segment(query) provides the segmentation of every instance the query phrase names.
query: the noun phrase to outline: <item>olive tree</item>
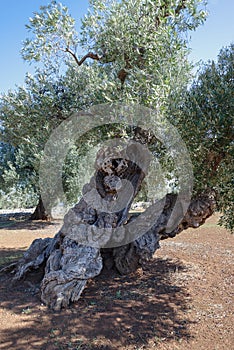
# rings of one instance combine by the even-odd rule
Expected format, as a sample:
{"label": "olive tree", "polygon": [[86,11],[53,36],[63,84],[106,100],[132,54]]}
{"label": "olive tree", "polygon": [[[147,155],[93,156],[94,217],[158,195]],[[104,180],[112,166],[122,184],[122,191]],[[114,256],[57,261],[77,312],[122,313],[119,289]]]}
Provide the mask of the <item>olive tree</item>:
{"label": "olive tree", "polygon": [[201,67],[198,76],[186,94],[185,99],[180,111],[181,113],[176,120],[177,125],[190,151],[194,168],[194,191],[201,192],[207,189],[212,189],[216,191],[216,200],[218,209],[221,211],[222,215],[220,223],[225,225],[228,229],[233,230],[234,226],[233,217],[233,192],[234,170],[233,166],[234,144],[234,110],[233,93],[234,83],[233,79],[234,59],[234,45],[230,43],[230,46],[221,49],[216,62],[212,61],[205,64]]}
{"label": "olive tree", "polygon": [[[44,60],[51,76],[60,74],[65,68],[64,78],[72,77],[69,86],[80,86],[73,98],[80,102],[73,108],[90,108],[87,112],[80,113],[82,124],[75,123],[75,131],[79,132],[79,126],[90,122],[95,127],[96,104],[110,102],[100,107],[105,118],[110,117],[116,112],[128,142],[101,148],[97,154],[94,174],[89,183],[84,186],[82,199],[66,214],[62,228],[54,238],[34,241],[22,259],[15,266],[15,278],[20,279],[31,269],[44,268],[44,275],[41,285],[41,299],[49,306],[55,309],[65,307],[72,301],[78,300],[87,280],[100,273],[104,265],[110,269],[114,268],[123,274],[133,271],[147,262],[159,246],[159,240],[174,236],[189,227],[198,227],[215,211],[216,189],[211,186],[195,186],[193,193],[191,187],[187,186],[190,197],[183,191],[182,180],[177,178],[181,175],[186,184],[191,173],[185,171],[189,164],[189,157],[181,158],[184,149],[179,141],[180,137],[171,122],[181,131],[192,154],[194,140],[184,130],[190,130],[186,117],[186,103],[183,99],[190,76],[190,66],[187,59],[187,48],[186,35],[189,30],[195,30],[205,19],[204,2],[197,0],[146,1],[142,0],[119,1],[91,0],[89,13],[84,19],[80,38],[76,35],[74,24],[65,7],[53,2],[31,18],[28,27],[33,37],[25,42],[22,54],[24,58],[30,61]],[[143,219],[129,214],[132,203],[141,188],[150,166],[151,154],[155,154],[160,160],[169,178],[171,174],[173,184],[172,189],[145,211]],[[72,136],[73,121],[67,113],[63,115],[68,122],[64,124],[56,117],[57,128],[50,138],[53,149],[63,151],[65,143],[61,146],[53,136],[59,131],[65,131]],[[177,151],[171,151],[171,158],[167,156],[162,140],[143,123],[146,108],[152,129],[157,126],[162,135],[170,139]],[[43,176],[49,178],[56,170],[56,162],[60,159],[44,156],[45,170],[48,161],[50,170]],[[128,122],[120,111],[128,111],[132,117],[137,117],[140,125]],[[86,53],[80,58],[76,53],[78,43]],[[111,133],[115,138],[121,128],[114,127]],[[116,102],[130,108],[122,110]],[[51,154],[47,143],[45,154]],[[197,148],[192,161],[196,162]],[[179,165],[176,168],[173,155]],[[88,73],[83,80],[83,72]],[[157,113],[150,112],[155,108]],[[119,198],[122,206],[118,206]]]}

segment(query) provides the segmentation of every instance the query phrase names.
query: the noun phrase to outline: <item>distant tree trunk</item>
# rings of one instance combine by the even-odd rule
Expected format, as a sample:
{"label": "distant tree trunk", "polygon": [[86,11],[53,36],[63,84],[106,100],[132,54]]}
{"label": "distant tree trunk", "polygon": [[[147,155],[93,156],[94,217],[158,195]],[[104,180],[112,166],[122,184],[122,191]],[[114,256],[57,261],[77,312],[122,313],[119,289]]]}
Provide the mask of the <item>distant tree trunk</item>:
{"label": "distant tree trunk", "polygon": [[29,219],[32,220],[43,220],[47,221],[51,220],[51,215],[46,212],[41,196],[42,195],[40,195],[38,203],[34,211],[30,217]]}
{"label": "distant tree trunk", "polygon": [[[118,270],[120,274],[127,274],[144,265],[159,247],[159,240],[171,237],[189,227],[199,227],[213,212],[215,203],[213,194],[207,193],[193,199],[186,214],[177,227],[173,228],[172,232],[167,232],[167,225],[178,195],[171,194],[167,195],[164,202],[160,201],[154,206],[149,215],[145,212],[145,218],[137,227],[135,223],[136,217],[128,214],[132,202],[139,190],[146,173],[149,162],[148,153],[141,154],[141,150],[133,143],[128,145],[125,150],[118,153],[109,149],[101,150],[96,158],[96,172],[90,183],[84,186],[82,199],[66,214],[62,228],[54,238],[36,239],[25,253],[22,259],[18,263],[10,265],[9,269],[14,269],[14,279],[22,279],[31,270],[44,268],[44,275],[41,285],[41,298],[44,303],[56,311],[79,299],[88,279],[92,278],[100,274],[104,266],[110,269]],[[148,219],[154,210],[157,211],[162,206],[161,212],[153,226]],[[134,232],[137,228],[145,234],[136,237]],[[112,231],[119,228],[121,231]],[[130,225],[131,229],[126,228]]]}

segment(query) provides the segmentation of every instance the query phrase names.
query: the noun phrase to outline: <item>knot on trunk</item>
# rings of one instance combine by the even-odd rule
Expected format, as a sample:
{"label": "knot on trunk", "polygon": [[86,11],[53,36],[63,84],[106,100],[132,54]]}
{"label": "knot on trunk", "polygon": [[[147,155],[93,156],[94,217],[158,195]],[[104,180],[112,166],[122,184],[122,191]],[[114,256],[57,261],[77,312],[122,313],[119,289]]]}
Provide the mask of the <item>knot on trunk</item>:
{"label": "knot on trunk", "polygon": [[122,181],[121,180],[118,176],[114,175],[109,175],[105,177],[104,178],[104,185],[107,193],[108,192],[116,192],[121,189],[122,185]]}

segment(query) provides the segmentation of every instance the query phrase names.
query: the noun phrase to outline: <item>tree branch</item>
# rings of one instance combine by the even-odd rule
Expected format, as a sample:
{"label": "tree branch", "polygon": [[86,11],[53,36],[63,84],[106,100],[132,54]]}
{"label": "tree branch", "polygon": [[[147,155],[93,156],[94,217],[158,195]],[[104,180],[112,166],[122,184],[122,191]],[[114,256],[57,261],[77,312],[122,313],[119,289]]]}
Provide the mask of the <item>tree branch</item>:
{"label": "tree branch", "polygon": [[98,60],[99,61],[100,59],[98,55],[91,52],[88,53],[79,60],[74,52],[72,51],[67,47],[64,51],[69,53],[74,59],[78,66],[80,66],[84,63],[87,58],[90,58],[94,60]]}
{"label": "tree branch", "polygon": [[206,159],[205,159],[203,163],[207,163],[207,169],[208,167],[211,171],[209,177],[210,175],[210,179],[211,178],[215,176],[218,168],[220,164],[225,157],[225,152],[215,153],[217,152],[211,151],[210,151]]}

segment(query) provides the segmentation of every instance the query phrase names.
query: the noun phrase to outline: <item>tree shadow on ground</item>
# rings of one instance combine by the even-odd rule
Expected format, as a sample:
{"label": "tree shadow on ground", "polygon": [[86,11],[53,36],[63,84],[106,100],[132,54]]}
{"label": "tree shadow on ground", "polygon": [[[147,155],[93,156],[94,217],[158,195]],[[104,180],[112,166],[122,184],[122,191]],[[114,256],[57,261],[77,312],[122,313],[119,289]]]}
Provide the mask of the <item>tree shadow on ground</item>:
{"label": "tree shadow on ground", "polygon": [[15,262],[22,257],[23,254],[27,248],[26,246],[25,249],[16,249],[18,250],[11,248],[1,248],[0,251],[0,270],[4,267],[15,261]]}
{"label": "tree shadow on ground", "polygon": [[48,309],[40,303],[39,290],[34,288],[35,284],[39,286],[40,275],[35,274],[29,275],[27,280],[10,285],[10,276],[6,274],[0,275],[1,289],[1,307],[6,316],[9,312],[14,315],[17,324],[6,324],[1,336],[1,349],[45,349],[49,350],[66,349],[98,350],[133,349],[147,349],[151,346],[155,347],[159,342],[190,340],[191,336],[188,330],[190,323],[188,316],[190,298],[187,289],[176,283],[177,279],[173,276],[186,272],[186,267],[180,262],[167,259],[154,259],[143,270],[139,270],[135,273],[127,276],[121,276],[114,272],[110,273],[105,271],[95,279],[89,282],[79,301],[67,309],[60,312],[54,312]]}
{"label": "tree shadow on ground", "polygon": [[17,217],[13,216],[5,217],[1,216],[0,219],[0,230],[5,230],[3,229],[12,230],[32,230],[45,229],[49,227],[53,227],[57,226],[62,223],[61,222],[60,220],[49,221],[45,221],[41,220],[33,221],[28,218],[25,218],[21,219]]}

